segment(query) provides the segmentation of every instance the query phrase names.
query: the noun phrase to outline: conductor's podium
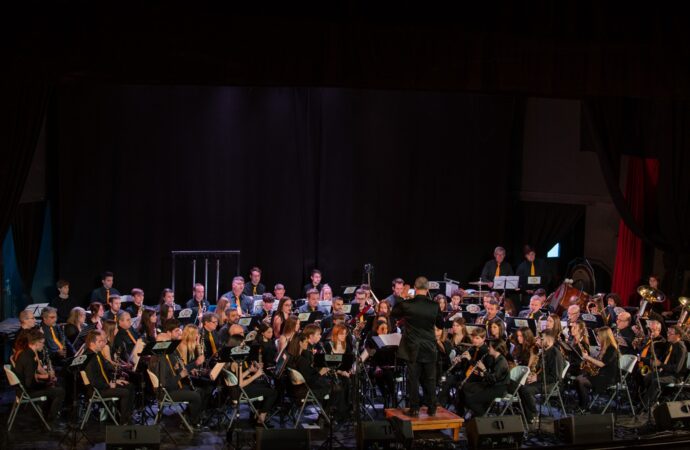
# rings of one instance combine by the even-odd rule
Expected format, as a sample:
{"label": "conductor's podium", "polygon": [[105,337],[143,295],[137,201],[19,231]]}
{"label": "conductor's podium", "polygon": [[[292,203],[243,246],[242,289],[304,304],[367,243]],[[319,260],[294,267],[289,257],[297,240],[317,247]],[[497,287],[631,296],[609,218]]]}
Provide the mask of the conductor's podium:
{"label": "conductor's podium", "polygon": [[411,422],[413,431],[424,430],[439,430],[452,429],[453,433],[453,441],[459,441],[459,432],[465,419],[439,406],[434,417],[430,417],[426,414],[427,407],[420,408],[419,417],[410,417],[404,414],[404,409],[385,409],[385,417],[388,419],[395,417],[403,421]]}

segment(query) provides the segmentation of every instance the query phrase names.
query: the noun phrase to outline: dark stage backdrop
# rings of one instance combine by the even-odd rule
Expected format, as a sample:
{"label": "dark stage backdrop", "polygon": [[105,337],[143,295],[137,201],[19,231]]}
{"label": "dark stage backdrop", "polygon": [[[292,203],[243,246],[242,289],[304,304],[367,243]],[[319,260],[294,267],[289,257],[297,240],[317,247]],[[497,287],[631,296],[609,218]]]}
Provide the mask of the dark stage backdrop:
{"label": "dark stage backdrop", "polygon": [[[387,295],[392,277],[425,274],[434,280],[446,273],[462,280],[476,277],[495,245],[503,243],[512,164],[520,159],[514,135],[522,126],[522,101],[506,96],[313,88],[257,88],[70,85],[59,88],[49,119],[54,133],[50,141],[57,174],[55,192],[59,276],[71,280],[74,293],[86,295],[104,268],[116,272],[116,286],[127,291],[135,286],[145,288],[149,304],[170,281],[170,249],[241,249],[243,276],[251,265],[263,267],[265,284],[286,283],[288,294],[297,297],[313,266],[322,269],[325,281],[336,287],[361,280],[363,264],[373,263],[379,296]],[[228,289],[235,265],[227,265],[220,290]],[[188,299],[187,282],[177,285],[177,301]]]}

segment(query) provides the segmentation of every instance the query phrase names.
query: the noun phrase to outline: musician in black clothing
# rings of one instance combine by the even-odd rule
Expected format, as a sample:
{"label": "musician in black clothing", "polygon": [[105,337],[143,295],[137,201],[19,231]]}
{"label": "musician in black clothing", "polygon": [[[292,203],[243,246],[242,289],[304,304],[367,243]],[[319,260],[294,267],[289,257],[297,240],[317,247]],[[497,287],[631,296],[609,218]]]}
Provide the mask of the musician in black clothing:
{"label": "musician in black clothing", "polygon": [[262,296],[262,303],[263,301],[262,309],[258,313],[253,315],[257,320],[259,322],[266,321],[264,322],[270,325],[272,319],[273,311],[273,307],[275,299],[271,293],[263,293]]}
{"label": "musician in black clothing", "polygon": [[510,371],[506,357],[507,349],[504,341],[500,340],[492,340],[488,342],[488,352],[486,357],[476,363],[475,371],[480,378],[477,382],[471,381],[466,383],[462,388],[465,408],[470,410],[476,416],[483,415],[490,405],[494,398],[505,396],[510,380]]}
{"label": "musician in black clothing", "polygon": [[51,300],[49,306],[56,308],[58,317],[58,322],[62,323],[66,322],[72,309],[75,307],[80,306],[80,302],[74,297],[69,297],[69,290],[70,286],[68,281],[60,279],[57,283],[57,288],[59,292],[58,296]]}
{"label": "musician in black clothing", "polygon": [[[325,367],[320,369],[315,368],[313,364],[314,345],[318,343],[321,337],[320,329],[317,325],[311,324],[306,326],[304,330],[290,341],[288,345],[287,351],[290,356],[290,360],[289,365],[303,376],[307,384],[319,401],[323,402],[324,398],[330,391],[330,383],[326,376],[329,370]],[[306,389],[297,385],[293,385],[292,388],[296,396],[302,398],[306,393]]]}
{"label": "musician in black clothing", "polygon": [[[157,355],[152,356],[149,365],[151,372],[160,376],[159,382],[169,393],[173,401],[178,402],[188,402],[189,406],[188,411],[191,424],[197,430],[201,428],[200,421],[202,409],[202,399],[200,393],[193,390],[188,385],[184,385],[181,380],[189,376],[188,372],[176,354],[159,356]],[[162,333],[158,334],[157,341],[163,341],[180,340],[182,333],[178,319],[171,319],[165,322],[164,328]]]}
{"label": "musician in black clothing", "polygon": [[[545,261],[541,259],[537,259],[535,251],[531,246],[525,245],[523,249],[524,260],[517,267],[515,275],[520,276],[519,284],[520,290],[531,296],[538,288],[548,288],[550,284],[550,276],[548,268]],[[533,284],[529,284],[529,277],[540,277],[539,283]]]}
{"label": "musician in black clothing", "polygon": [[45,349],[50,356],[54,364],[61,365],[69,350],[71,355],[75,353],[71,347],[71,343],[67,342],[62,327],[56,325],[57,317],[57,309],[50,307],[45,307],[41,314],[42,321],[41,328],[45,337]]}
{"label": "musician in black clothing", "polygon": [[143,290],[138,288],[134,288],[131,290],[132,304],[125,311],[129,312],[132,319],[142,316],[146,308],[144,304],[144,297],[145,295]]}
{"label": "musician in black clothing", "polygon": [[619,374],[619,370],[617,344],[610,327],[602,327],[597,330],[597,335],[600,346],[600,352],[597,358],[592,357],[589,353],[589,348],[583,348],[583,364],[582,372],[575,380],[575,385],[577,389],[579,400],[579,405],[583,412],[588,405],[588,397],[591,390],[596,393],[603,393],[609,385],[615,384]]}
{"label": "musician in black clothing", "polygon": [[682,330],[680,326],[675,325],[668,328],[667,335],[668,344],[666,353],[663,359],[659,359],[655,360],[656,370],[652,369],[644,378],[643,383],[646,389],[643,400],[645,405],[650,406],[657,400],[659,384],[664,385],[670,383],[675,382],[682,378],[684,372],[687,355],[687,350],[682,339]]}
{"label": "musician in black clothing", "polygon": [[26,332],[26,337],[28,344],[27,348],[15,355],[15,365],[13,370],[28,393],[30,397],[34,398],[45,396],[48,398],[49,410],[46,416],[46,420],[54,426],[65,397],[65,391],[62,387],[54,386],[54,374],[49,373],[39,362],[38,354],[44,350],[45,337],[39,330],[34,329]]}
{"label": "musician in black clothing", "polygon": [[104,320],[113,320],[117,321],[117,317],[123,312],[121,308],[121,304],[122,300],[120,296],[114,294],[110,296],[110,310],[106,311],[103,317]]}
{"label": "musician in black clothing", "polygon": [[219,351],[223,344],[216,329],[218,325],[219,321],[218,315],[214,313],[206,313],[202,318],[202,327],[200,331],[203,342],[204,350],[204,355],[207,361],[208,360]]}
{"label": "musician in black clothing", "polygon": [[[261,282],[262,270],[258,267],[253,267],[250,271],[249,282],[245,286],[243,291],[245,295],[250,296],[263,295],[266,291],[266,287]],[[251,314],[251,311],[247,312]]]}
{"label": "musician in black clothing", "polygon": [[113,288],[114,274],[111,272],[105,271],[102,275],[101,279],[102,285],[101,287],[95,289],[92,293],[90,299],[91,302],[99,302],[105,305],[109,305],[111,296],[115,295],[119,296],[120,294],[117,289]]}
{"label": "musician in black clothing", "polygon": [[[524,409],[526,419],[528,423],[532,422],[537,412],[535,395],[541,393],[545,384],[547,393],[560,378],[565,365],[565,361],[559,348],[554,345],[555,338],[552,332],[544,332],[541,336],[542,355],[536,366],[536,372],[531,372],[527,379],[527,383],[523,386],[519,388],[519,393]],[[530,370],[534,369],[530,366]]]}
{"label": "musician in black clothing", "polygon": [[622,311],[617,315],[615,323],[616,323],[616,338],[621,354],[636,354],[636,351],[633,347],[633,343],[635,336],[631,326],[631,321],[632,319],[631,314],[626,311]]}
{"label": "musician in black clothing", "polygon": [[310,278],[311,282],[305,285],[303,289],[302,295],[306,298],[307,296],[307,292],[311,289],[316,289],[319,293],[323,287],[322,280],[322,275],[321,271],[317,269],[313,269],[311,273]]}
{"label": "musician in black clothing", "polygon": [[530,308],[520,311],[518,317],[523,318],[527,318],[534,319],[538,321],[542,318],[543,314],[541,311],[542,305],[542,299],[538,296],[534,295],[530,298],[529,307]]}
{"label": "musician in black clothing", "polygon": [[120,351],[122,359],[128,360],[139,337],[138,332],[131,327],[131,317],[128,312],[124,312],[118,316],[118,330],[115,336],[113,344],[113,350],[116,352]]}
{"label": "musician in black clothing", "polygon": [[205,297],[205,289],[204,285],[200,283],[196,283],[193,288],[193,297],[186,302],[186,308],[192,308],[197,315],[201,314],[202,316],[205,311],[208,311],[209,306],[209,302]]}
{"label": "musician in black clothing", "polygon": [[424,402],[428,406],[427,415],[434,416],[436,412],[437,401],[436,394],[436,340],[434,332],[434,326],[442,329],[444,325],[443,316],[437,304],[427,296],[430,282],[424,277],[417,277],[414,285],[416,292],[415,297],[410,300],[396,303],[390,316],[396,319],[405,321],[403,335],[398,350],[398,357],[408,362],[408,377],[407,392],[410,408],[405,412],[409,416],[414,417],[418,416],[420,407],[419,386],[421,380],[424,393]]}
{"label": "musician in black clothing", "polygon": [[481,273],[481,280],[489,282],[489,288],[493,287],[493,281],[496,276],[508,276],[513,275],[513,269],[509,262],[504,261],[506,254],[505,248],[499,246],[494,249],[494,259],[486,262]]}
{"label": "musician in black clothing", "polygon": [[128,381],[114,378],[115,369],[105,356],[101,353],[106,344],[106,337],[104,332],[100,330],[91,330],[87,335],[85,339],[85,343],[87,347],[86,353],[90,358],[85,368],[85,370],[91,386],[99,390],[100,394],[104,397],[115,397],[119,399],[120,424],[123,425],[130,422],[135,392],[133,386]]}
{"label": "musician in black clothing", "polygon": [[397,302],[403,301],[404,281],[402,278],[395,278],[392,282],[392,294],[385,298],[393,308]]}

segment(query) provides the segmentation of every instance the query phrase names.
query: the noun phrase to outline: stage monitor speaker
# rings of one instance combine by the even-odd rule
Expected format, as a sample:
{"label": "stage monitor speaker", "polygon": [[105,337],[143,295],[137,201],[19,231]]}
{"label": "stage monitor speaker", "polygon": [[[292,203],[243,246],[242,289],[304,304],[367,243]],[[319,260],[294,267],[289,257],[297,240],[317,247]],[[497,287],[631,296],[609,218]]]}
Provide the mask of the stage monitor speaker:
{"label": "stage monitor speaker", "polygon": [[266,429],[260,427],[257,428],[256,443],[256,450],[288,449],[301,450],[310,450],[310,438],[308,429]]}
{"label": "stage monitor speaker", "polygon": [[660,430],[672,429],[675,423],[682,423],[686,426],[690,425],[690,401],[677,401],[660,404],[654,411],[654,419],[657,426]]}
{"label": "stage monitor speaker", "polygon": [[614,439],[614,414],[590,414],[581,416],[568,416],[555,421],[554,424],[555,434],[561,439],[568,443],[577,445],[582,444],[600,443],[609,442]]}
{"label": "stage monitor speaker", "polygon": [[390,448],[390,445],[397,442],[396,431],[392,422],[378,420],[380,421],[362,421],[361,426],[358,431],[358,449],[381,448]]}
{"label": "stage monitor speaker", "polygon": [[517,415],[508,415],[497,417],[475,417],[467,423],[467,435],[470,448],[518,448],[521,446],[524,430],[521,416]]}
{"label": "stage monitor speaker", "polygon": [[105,444],[107,450],[132,449],[158,449],[160,446],[160,428],[157,426],[109,426],[106,426]]}

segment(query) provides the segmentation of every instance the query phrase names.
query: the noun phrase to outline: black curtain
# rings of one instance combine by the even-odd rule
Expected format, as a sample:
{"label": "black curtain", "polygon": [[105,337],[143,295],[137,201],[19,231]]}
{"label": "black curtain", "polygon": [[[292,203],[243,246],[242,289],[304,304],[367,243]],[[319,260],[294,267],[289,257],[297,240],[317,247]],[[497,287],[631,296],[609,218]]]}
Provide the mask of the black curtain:
{"label": "black curtain", "polygon": [[[520,102],[512,97],[437,93],[304,88],[254,88],[64,86],[59,93],[55,117],[57,138],[48,150],[58,154],[57,213],[60,276],[71,280],[73,289],[86,294],[100,270],[115,270],[117,286],[126,290],[134,286],[146,288],[148,300],[170,281],[170,249],[241,249],[244,276],[251,265],[262,266],[266,283],[286,282],[289,295],[297,295],[313,266],[323,270],[325,280],[335,286],[360,281],[364,263],[374,263],[376,284],[386,293],[394,276],[412,277],[421,273],[437,279],[447,272],[461,278],[475,277],[495,244],[503,241],[512,139]],[[220,290],[227,289],[235,266],[225,268]],[[178,297],[187,297],[186,289],[178,289]]]}
{"label": "black curtain", "polygon": [[43,229],[46,207],[46,202],[32,202],[30,203],[24,203],[19,205],[12,220],[12,227],[18,267],[24,286],[26,296],[30,296],[33,279],[36,269],[42,238]]}
{"label": "black curtain", "polygon": [[[586,209],[584,205],[562,204],[543,202],[520,202],[520,213],[522,217],[522,232],[517,234],[524,239],[523,244],[530,244],[540,257],[545,257],[546,253],[557,243],[561,242],[568,234],[572,233],[575,227],[584,216]],[[521,252],[521,248],[516,248],[516,251]]]}
{"label": "black curtain", "polygon": [[4,149],[0,171],[0,239],[4,238],[19,203],[29,171],[45,115],[51,88],[41,72],[35,68],[19,69],[11,66],[4,75],[1,85],[2,105],[0,109],[0,148]]}
{"label": "black curtain", "polygon": [[[636,99],[600,99],[583,102],[583,124],[586,137],[585,144],[590,144],[597,153],[602,171],[615,205],[626,225],[645,242],[665,252],[664,259],[667,276],[663,286],[673,297],[681,294],[683,273],[690,265],[690,178],[687,174],[690,169],[690,103],[682,101],[671,101]],[[619,186],[621,156],[626,154],[656,158],[659,162],[659,179],[655,211],[646,211],[644,223],[638,223],[632,215]]]}

